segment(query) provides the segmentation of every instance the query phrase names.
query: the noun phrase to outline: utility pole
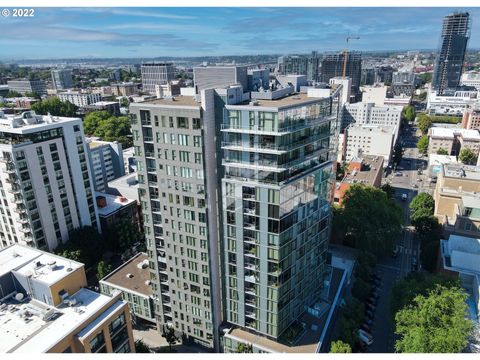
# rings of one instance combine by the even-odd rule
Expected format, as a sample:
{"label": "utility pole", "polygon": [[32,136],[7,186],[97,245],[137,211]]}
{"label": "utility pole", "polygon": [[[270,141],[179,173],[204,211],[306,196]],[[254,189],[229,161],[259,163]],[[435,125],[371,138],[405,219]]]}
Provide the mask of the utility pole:
{"label": "utility pole", "polygon": [[344,59],[342,76],[344,77],[346,76],[347,64],[348,50],[348,46],[349,40],[358,40],[361,38],[357,36],[347,36],[346,39],[347,47],[344,51],[343,53],[344,55]]}

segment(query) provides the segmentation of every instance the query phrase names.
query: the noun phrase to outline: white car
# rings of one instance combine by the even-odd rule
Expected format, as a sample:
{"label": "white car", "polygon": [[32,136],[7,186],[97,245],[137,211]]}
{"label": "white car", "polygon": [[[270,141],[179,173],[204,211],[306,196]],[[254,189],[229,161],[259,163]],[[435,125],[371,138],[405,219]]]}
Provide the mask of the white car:
{"label": "white car", "polygon": [[359,340],[369,346],[369,345],[373,344],[373,336],[365,331],[361,329],[359,329],[358,332]]}
{"label": "white car", "polygon": [[406,201],[408,197],[409,196],[405,193],[403,193],[402,196],[402,201]]}

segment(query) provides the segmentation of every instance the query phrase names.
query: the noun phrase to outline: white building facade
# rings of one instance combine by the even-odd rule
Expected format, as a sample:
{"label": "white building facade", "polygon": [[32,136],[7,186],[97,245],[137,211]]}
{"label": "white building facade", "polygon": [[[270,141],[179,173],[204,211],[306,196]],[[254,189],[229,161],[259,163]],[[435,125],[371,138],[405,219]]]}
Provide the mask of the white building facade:
{"label": "white building facade", "polygon": [[18,115],[5,115],[0,112],[0,166],[1,198],[0,211],[2,215],[0,219],[0,248],[17,243],[51,251],[59,245],[68,241],[69,233],[73,229],[86,226],[100,227],[93,192],[93,187],[81,119],[77,118],[65,118],[36,115],[32,110]]}
{"label": "white building facade", "polygon": [[101,101],[102,97],[100,93],[91,93],[69,92],[64,92],[57,95],[61,102],[65,102],[67,101],[79,107],[90,105]]}

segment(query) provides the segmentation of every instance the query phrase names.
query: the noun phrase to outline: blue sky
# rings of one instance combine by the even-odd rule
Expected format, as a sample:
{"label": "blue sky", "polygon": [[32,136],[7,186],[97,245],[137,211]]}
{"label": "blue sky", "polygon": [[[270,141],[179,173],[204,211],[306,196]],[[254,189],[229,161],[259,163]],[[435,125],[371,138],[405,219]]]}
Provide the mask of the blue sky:
{"label": "blue sky", "polygon": [[346,46],[345,38],[348,34],[360,36],[360,40],[351,41],[349,48],[355,50],[437,49],[443,16],[457,10],[471,12],[472,28],[469,48],[480,48],[480,9],[450,8],[36,8],[35,17],[31,18],[0,17],[0,59],[29,59],[95,57],[141,57],[224,55],[269,54],[308,52],[312,50],[325,51],[338,51]]}

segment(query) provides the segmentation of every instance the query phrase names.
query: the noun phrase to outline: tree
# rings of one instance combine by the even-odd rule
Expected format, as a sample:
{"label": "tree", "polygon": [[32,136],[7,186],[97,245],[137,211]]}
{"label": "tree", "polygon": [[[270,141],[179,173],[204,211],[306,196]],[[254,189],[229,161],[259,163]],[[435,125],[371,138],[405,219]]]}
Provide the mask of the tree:
{"label": "tree", "polygon": [[366,251],[370,251],[375,255],[384,255],[390,253],[393,248],[393,240],[400,234],[401,226],[403,222],[401,210],[395,202],[391,199],[381,190],[370,186],[366,186],[359,184],[354,184],[346,191],[344,199],[344,208],[341,216],[344,218],[339,221],[342,226],[340,229],[350,236],[356,248]]}
{"label": "tree", "polygon": [[395,194],[395,190],[390,184],[386,183],[380,187],[381,190],[385,192],[388,198],[393,199],[393,198]]}
{"label": "tree", "polygon": [[459,280],[439,274],[434,275],[421,272],[414,272],[416,273],[411,273],[404,279],[396,283],[391,292],[390,297],[390,307],[393,318],[397,312],[413,302],[414,298],[419,295],[426,295],[438,285],[441,285],[445,287],[451,287],[460,286]]}
{"label": "tree", "polygon": [[100,261],[97,265],[97,272],[96,276],[98,280],[102,279],[103,278],[109,274],[113,269],[112,265],[104,261]]}
{"label": "tree", "polygon": [[437,150],[437,154],[440,155],[449,155],[448,151],[442,148],[440,148]]}
{"label": "tree", "polygon": [[356,278],[351,291],[352,295],[356,298],[361,301],[364,301],[368,296],[370,291],[370,287],[368,283],[361,278]]}
{"label": "tree", "polygon": [[432,72],[428,72],[420,74],[419,73],[418,77],[424,84],[432,81]]}
{"label": "tree", "polygon": [[138,353],[151,353],[150,349],[141,339],[135,341],[135,352]]}
{"label": "tree", "polygon": [[9,90],[5,97],[7,98],[22,97],[22,94],[18,92],[13,90]]}
{"label": "tree", "polygon": [[426,193],[420,193],[414,197],[411,202],[409,206],[409,207],[413,212],[414,213],[422,209],[426,209],[428,211],[428,215],[433,215],[434,213],[435,202],[433,198],[430,194]]}
{"label": "tree", "polygon": [[427,97],[427,93],[428,92],[424,91],[420,93],[419,96],[419,100],[424,101],[425,101]]}
{"label": "tree", "polygon": [[37,99],[41,99],[41,97],[39,93],[35,91],[31,91],[33,92],[26,92],[25,95],[27,97],[29,97]]}
{"label": "tree", "polygon": [[95,131],[99,126],[101,122],[107,120],[111,116],[109,112],[105,111],[95,111],[88,113],[85,117],[83,122],[84,130],[87,135],[93,135]]}
{"label": "tree", "polygon": [[427,134],[428,130],[430,127],[432,123],[432,118],[425,114],[420,114],[417,119],[418,127],[421,130],[422,134]]}
{"label": "tree", "polygon": [[418,142],[417,145],[418,150],[423,154],[427,154],[428,150],[429,142],[427,135],[423,135]]}
{"label": "tree", "polygon": [[415,297],[412,304],[399,311],[395,317],[396,334],[401,337],[396,342],[395,347],[397,352],[416,353],[457,353],[463,350],[467,344],[473,328],[472,321],[466,318],[467,308],[466,300],[467,296],[464,291],[457,287],[449,287],[437,286],[434,290],[430,291],[427,296],[419,295]]}
{"label": "tree", "polygon": [[177,337],[176,337],[174,328],[167,325],[165,330],[165,326],[164,329],[163,335],[169,345],[170,352],[172,349],[172,344],[173,344],[177,341]]}
{"label": "tree", "polygon": [[331,343],[331,348],[330,353],[352,353],[352,350],[350,345],[341,341],[342,340],[338,340]]}
{"label": "tree", "polygon": [[253,348],[252,344],[250,344],[238,343],[236,351],[236,353],[253,353]]}
{"label": "tree", "polygon": [[129,248],[135,243],[140,240],[142,236],[136,223],[134,223],[130,220],[122,220],[117,224],[106,234],[106,238],[107,244],[110,250],[115,251],[123,251]]}
{"label": "tree", "polygon": [[85,116],[84,123],[84,130],[86,134],[98,137],[105,141],[117,141],[121,143],[124,148],[132,147],[133,143],[131,137],[130,119],[126,116],[122,116],[118,117],[112,116],[106,111],[94,111]]}
{"label": "tree", "polygon": [[51,115],[55,116],[72,117],[76,116],[76,111],[77,113],[78,108],[77,106],[67,101],[65,102],[60,101],[57,97],[53,97],[39,101],[32,105],[32,110],[34,110],[37,114],[46,115],[50,113]]}
{"label": "tree", "polygon": [[414,121],[415,119],[416,114],[415,113],[415,109],[413,106],[409,105],[403,109],[403,119],[407,122],[409,123]]}
{"label": "tree", "polygon": [[464,148],[466,149],[462,149],[459,155],[459,159],[463,164],[470,165],[475,165],[477,162],[477,155],[470,149],[468,148]]}
{"label": "tree", "polygon": [[55,253],[59,255],[64,256],[73,260],[81,262],[85,264],[86,268],[92,266],[100,260],[105,249],[105,244],[102,238],[95,228],[88,226],[72,230],[69,234],[69,239],[65,244],[61,244],[55,249]]}

